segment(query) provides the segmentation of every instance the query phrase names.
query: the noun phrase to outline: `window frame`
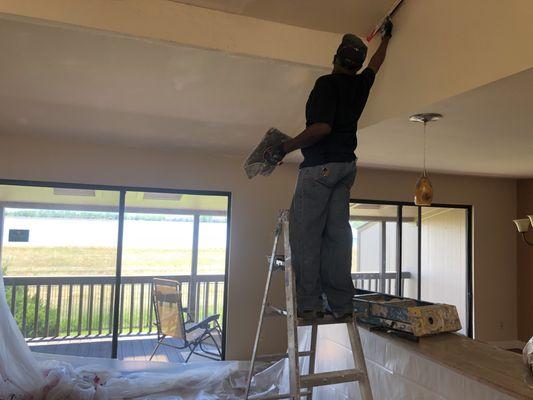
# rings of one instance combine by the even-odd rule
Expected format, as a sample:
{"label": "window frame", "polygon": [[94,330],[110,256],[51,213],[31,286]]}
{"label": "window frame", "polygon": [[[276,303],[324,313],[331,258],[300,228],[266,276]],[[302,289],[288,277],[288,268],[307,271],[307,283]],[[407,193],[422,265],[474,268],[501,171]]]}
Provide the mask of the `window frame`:
{"label": "window frame", "polygon": [[[472,237],[473,215],[473,205],[456,204],[435,203],[428,207],[439,208],[462,209],[466,211],[466,291],[465,295],[466,299],[466,335],[472,339],[474,335],[473,328],[473,277],[472,254]],[[402,257],[403,223],[403,207],[417,207],[418,211],[418,220],[421,221],[422,213],[422,206],[417,206],[412,202],[364,199],[350,198],[350,204],[368,204],[397,206],[397,215],[396,220],[397,224],[396,245],[396,263],[397,267],[396,272],[396,288],[398,297],[403,295],[403,289],[401,280],[402,272]],[[417,227],[418,235],[417,243],[418,245],[418,270],[417,293],[418,300],[420,300],[421,293],[422,273],[422,259],[421,255],[422,249],[422,225],[420,222]]]}
{"label": "window frame", "polygon": [[[228,293],[229,287],[228,283],[230,256],[232,196],[232,192],[228,191],[169,188],[150,187],[76,183],[6,179],[0,179],[0,185],[19,186],[26,187],[31,186],[35,187],[96,190],[114,191],[119,193],[117,250],[115,272],[115,291],[111,358],[116,359],[118,355],[120,297],[122,277],[122,260],[124,225],[126,206],[125,201],[127,192],[142,192],[165,193],[210,196],[219,196],[227,198],[226,225],[226,247],[224,277],[223,307],[222,354],[222,361],[226,358],[226,344]],[[31,208],[27,205],[37,203],[18,203],[0,202],[0,209],[11,206]],[[195,219],[193,238],[198,236],[198,223],[200,213],[194,213]],[[198,246],[198,240],[193,241],[193,253],[198,252],[198,248],[194,249],[194,246]],[[193,259],[192,269],[195,263]],[[212,213],[218,215],[221,213]]]}

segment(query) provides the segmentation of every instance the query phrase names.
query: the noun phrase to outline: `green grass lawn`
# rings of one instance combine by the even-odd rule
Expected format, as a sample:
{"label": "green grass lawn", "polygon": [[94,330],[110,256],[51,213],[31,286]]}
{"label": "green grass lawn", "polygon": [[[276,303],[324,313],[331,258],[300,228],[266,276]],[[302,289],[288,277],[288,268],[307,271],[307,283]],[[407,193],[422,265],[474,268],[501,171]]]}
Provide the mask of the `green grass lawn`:
{"label": "green grass lawn", "polygon": [[[114,248],[96,247],[25,247],[5,246],[2,253],[2,267],[6,276],[115,276],[116,251]],[[80,285],[74,285],[69,293],[69,286],[64,286],[62,290],[63,307],[60,317],[56,306],[59,287],[55,284],[49,289],[44,285],[41,290],[38,312],[38,325],[35,325],[35,286],[28,286],[26,310],[26,327],[23,331],[27,337],[39,337],[45,335],[45,326],[46,310],[44,302],[47,296],[47,291],[51,290],[51,304],[49,312],[49,336],[63,336],[68,334],[67,326],[70,326],[70,334],[77,334],[79,326],[81,335],[89,334],[88,327],[92,325],[92,334],[101,323],[104,333],[110,331],[111,285],[105,285],[104,293],[98,284],[94,288],[92,322],[89,321],[88,287],[86,286],[82,304],[80,305]],[[192,252],[188,249],[131,249],[125,248],[123,254],[123,275],[190,275]],[[131,321],[133,332],[146,332],[152,328],[149,319],[149,285],[145,284],[143,307],[142,314],[140,308],[140,284],[135,284],[134,309],[130,310],[132,285],[124,285],[124,311],[121,317],[121,332],[128,333]],[[198,273],[203,274],[225,274],[225,249],[200,249],[198,256]],[[202,282],[199,286],[199,313],[198,318],[202,319],[214,313],[214,295],[212,282],[204,312],[204,293],[206,286]],[[23,287],[17,287],[15,317],[22,331],[24,296]],[[223,301],[223,284],[221,284],[217,296],[217,312],[221,313]],[[69,320],[66,313],[69,296],[72,296],[72,315]],[[12,288],[7,288],[7,297],[10,301]],[[103,297],[103,306],[101,312],[99,300]]]}
{"label": "green grass lawn", "polygon": [[[6,276],[73,276],[96,275],[115,275],[116,249],[103,247],[23,247],[5,246],[2,253],[2,265]],[[192,254],[191,249],[134,249],[124,248],[122,268],[123,275],[185,275],[190,273]],[[225,249],[200,249],[198,256],[198,272],[202,274],[225,274]]]}

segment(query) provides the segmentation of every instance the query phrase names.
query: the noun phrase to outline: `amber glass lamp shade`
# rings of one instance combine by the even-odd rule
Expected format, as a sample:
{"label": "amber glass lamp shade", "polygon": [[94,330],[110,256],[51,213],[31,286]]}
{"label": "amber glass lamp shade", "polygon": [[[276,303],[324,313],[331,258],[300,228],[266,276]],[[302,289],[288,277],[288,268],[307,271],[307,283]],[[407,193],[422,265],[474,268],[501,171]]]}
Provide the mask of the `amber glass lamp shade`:
{"label": "amber glass lamp shade", "polygon": [[433,199],[433,188],[430,180],[428,176],[426,171],[424,170],[423,174],[418,180],[416,184],[415,191],[414,201],[416,206],[431,206]]}

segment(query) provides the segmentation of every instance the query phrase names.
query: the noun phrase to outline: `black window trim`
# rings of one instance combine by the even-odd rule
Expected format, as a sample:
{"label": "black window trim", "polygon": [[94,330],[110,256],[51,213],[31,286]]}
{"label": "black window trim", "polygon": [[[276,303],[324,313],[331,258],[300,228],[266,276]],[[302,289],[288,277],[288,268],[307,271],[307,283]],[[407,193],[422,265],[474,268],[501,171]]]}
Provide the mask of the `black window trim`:
{"label": "black window trim", "polygon": [[[429,208],[439,208],[462,209],[466,210],[467,214],[466,223],[466,236],[467,240],[466,247],[466,325],[466,333],[468,337],[473,338],[474,334],[473,309],[473,278],[472,251],[473,205],[457,204],[434,203]],[[355,199],[350,199],[350,203],[385,205],[397,206],[397,217],[396,219],[397,225],[396,246],[397,282],[401,282],[402,268],[402,223],[403,207],[417,207],[419,220],[421,221],[422,206],[416,206],[413,202],[364,199]],[[422,276],[421,275],[421,231],[422,227],[419,222],[417,229],[418,229],[418,275],[417,290],[418,300],[420,300]],[[397,295],[403,295],[403,290],[401,283],[397,285]]]}
{"label": "black window trim", "polygon": [[[226,253],[224,278],[223,309],[222,354],[222,360],[226,359],[226,336],[228,316],[228,284],[230,253],[230,244],[232,200],[232,192],[228,191],[188,189],[150,187],[119,185],[91,184],[48,181],[19,180],[15,179],[4,179],[0,178],[0,185],[21,186],[27,187],[30,186],[36,187],[78,189],[85,189],[115,191],[120,193],[118,213],[119,213],[119,221],[117,245],[116,274],[116,287],[120,287],[121,278],[122,256],[123,224],[125,209],[125,196],[127,192],[148,192],[219,196],[227,198],[227,211],[226,216],[227,220]],[[117,320],[113,325],[112,350],[111,358],[117,359],[118,350],[118,313],[120,297],[120,290],[115,290],[115,302],[114,306],[115,312],[114,316]]]}

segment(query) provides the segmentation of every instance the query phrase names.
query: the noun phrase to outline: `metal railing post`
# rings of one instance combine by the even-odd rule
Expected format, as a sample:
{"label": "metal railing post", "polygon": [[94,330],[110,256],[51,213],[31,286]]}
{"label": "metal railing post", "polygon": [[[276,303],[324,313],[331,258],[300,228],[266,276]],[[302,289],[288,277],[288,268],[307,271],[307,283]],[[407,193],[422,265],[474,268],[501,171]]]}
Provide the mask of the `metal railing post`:
{"label": "metal railing post", "polygon": [[112,354],[111,357],[116,359],[118,354],[119,317],[122,305],[121,302],[122,298],[121,296],[122,292],[121,288],[122,272],[122,261],[123,239],[126,191],[121,189],[120,194],[119,204],[118,227],[117,252],[116,261],[115,288],[115,292],[113,316]]}
{"label": "metal railing post", "polygon": [[193,230],[192,257],[191,262],[191,271],[188,292],[188,300],[187,307],[192,316],[194,320],[197,320],[199,308],[198,310],[196,309],[200,306],[196,302],[197,298],[198,284],[197,280],[198,258],[199,233],[200,223],[200,215],[196,214],[194,215]]}
{"label": "metal railing post", "polygon": [[385,292],[386,287],[385,286],[385,277],[387,265],[387,232],[386,221],[382,221],[380,225],[381,225],[381,233],[380,252],[380,256],[381,264],[380,266],[379,289],[380,292]]}

